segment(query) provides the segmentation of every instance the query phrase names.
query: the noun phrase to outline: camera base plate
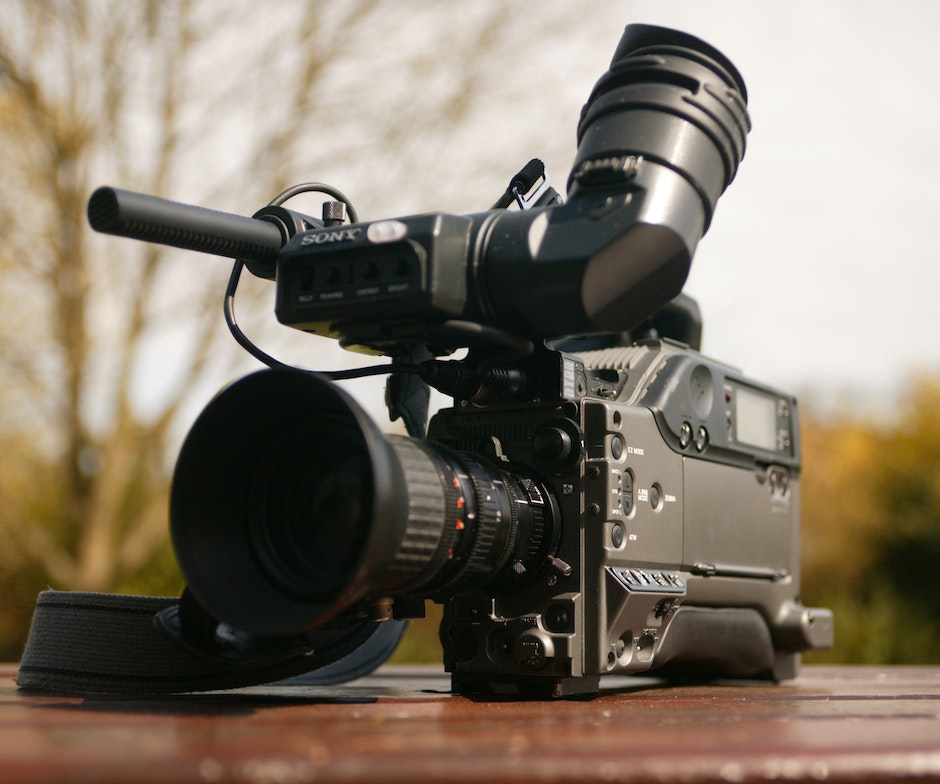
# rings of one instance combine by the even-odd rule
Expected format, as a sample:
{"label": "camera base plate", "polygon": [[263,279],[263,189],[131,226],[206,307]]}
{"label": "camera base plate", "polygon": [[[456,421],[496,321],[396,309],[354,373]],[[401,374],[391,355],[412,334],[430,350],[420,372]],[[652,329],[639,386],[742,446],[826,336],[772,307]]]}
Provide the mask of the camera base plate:
{"label": "camera base plate", "polygon": [[475,697],[498,697],[502,696],[527,699],[554,699],[594,695],[600,692],[600,676],[559,677],[514,677],[508,678],[452,674],[451,689],[454,694]]}

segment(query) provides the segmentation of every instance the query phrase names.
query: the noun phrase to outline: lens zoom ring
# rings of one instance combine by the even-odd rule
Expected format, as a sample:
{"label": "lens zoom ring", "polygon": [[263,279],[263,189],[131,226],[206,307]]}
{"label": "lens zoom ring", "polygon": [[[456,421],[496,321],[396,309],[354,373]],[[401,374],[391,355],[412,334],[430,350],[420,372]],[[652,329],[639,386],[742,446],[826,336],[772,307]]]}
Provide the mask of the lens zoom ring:
{"label": "lens zoom ring", "polygon": [[423,442],[399,436],[390,436],[389,441],[395,450],[400,461],[406,480],[402,491],[408,494],[408,520],[401,544],[378,589],[406,592],[411,585],[418,587],[434,576],[446,563],[456,535],[453,524],[448,521],[456,504],[458,492],[442,471],[438,457],[431,452]]}

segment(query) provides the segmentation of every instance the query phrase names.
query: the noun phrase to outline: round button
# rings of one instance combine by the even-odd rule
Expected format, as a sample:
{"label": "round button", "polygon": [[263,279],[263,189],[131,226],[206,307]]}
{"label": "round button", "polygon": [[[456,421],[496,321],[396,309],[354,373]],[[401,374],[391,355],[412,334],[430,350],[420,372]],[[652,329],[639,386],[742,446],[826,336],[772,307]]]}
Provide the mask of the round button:
{"label": "round button", "polygon": [[681,448],[685,449],[691,444],[693,437],[693,432],[691,424],[687,422],[683,422],[680,428],[679,439]]}
{"label": "round button", "polygon": [[556,603],[549,606],[546,610],[543,616],[543,621],[547,630],[553,633],[565,633],[571,631],[573,626],[571,612],[567,604]]}
{"label": "round button", "polygon": [[611,542],[613,546],[618,549],[623,545],[624,539],[624,533],[623,529],[619,524],[615,524],[611,530]]}
{"label": "round button", "polygon": [[525,669],[536,670],[543,668],[554,655],[554,645],[551,638],[536,630],[531,630],[522,634],[515,642],[513,651],[516,662]]}
{"label": "round button", "polygon": [[654,483],[651,487],[649,493],[649,501],[652,508],[657,511],[661,508],[662,502],[662,488],[658,483]]}
{"label": "round button", "polygon": [[577,463],[582,455],[583,436],[577,425],[571,420],[559,418],[542,423],[532,436],[532,447],[535,457],[542,463],[554,468],[564,465],[571,465]]}
{"label": "round button", "polygon": [[614,459],[618,460],[622,457],[624,450],[624,442],[621,436],[616,434],[611,437],[611,454]]}
{"label": "round button", "polygon": [[537,431],[532,442],[535,454],[539,459],[549,462],[562,462],[571,455],[572,447],[571,436],[559,427],[547,426]]}
{"label": "round button", "polygon": [[698,430],[695,442],[695,446],[698,451],[703,451],[708,444],[709,440],[708,432],[704,426],[701,426]]}

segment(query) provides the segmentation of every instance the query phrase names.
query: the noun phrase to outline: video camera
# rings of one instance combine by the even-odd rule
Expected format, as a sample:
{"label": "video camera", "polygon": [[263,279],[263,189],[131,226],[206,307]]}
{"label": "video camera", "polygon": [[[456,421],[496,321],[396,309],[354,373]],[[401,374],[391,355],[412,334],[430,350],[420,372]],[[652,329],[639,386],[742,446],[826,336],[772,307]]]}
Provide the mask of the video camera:
{"label": "video camera", "polygon": [[[226,318],[240,343],[271,367],[234,383],[212,400],[192,426],[178,458],[171,493],[171,531],[194,613],[217,630],[256,641],[297,639],[310,631],[421,616],[428,598],[445,605],[440,634],[454,692],[564,696],[597,691],[600,675],[646,672],[678,677],[790,678],[798,672],[799,652],[832,644],[831,612],[803,607],[799,598],[799,426],[796,400],[699,353],[701,322],[695,302],[681,294],[695,249],[744,153],[749,124],[744,83],[733,63],[711,46],[683,32],[631,24],[581,113],[577,154],[563,201],[537,160],[522,169],[492,209],[474,215],[429,214],[360,223],[343,194],[320,184],[297,185],[249,219],[109,188],[98,189],[89,201],[89,222],[99,231],[238,258],[226,298]],[[388,373],[387,400],[392,418],[403,417],[410,436],[386,435],[334,380],[356,373],[316,373],[287,368],[258,349],[238,330],[231,305],[242,267],[276,282],[276,318],[290,327],[338,340],[346,348],[391,357],[391,363],[363,369],[360,374]],[[283,202],[304,190],[322,190],[332,197],[318,219],[286,209]],[[454,399],[427,423],[429,384]]]}

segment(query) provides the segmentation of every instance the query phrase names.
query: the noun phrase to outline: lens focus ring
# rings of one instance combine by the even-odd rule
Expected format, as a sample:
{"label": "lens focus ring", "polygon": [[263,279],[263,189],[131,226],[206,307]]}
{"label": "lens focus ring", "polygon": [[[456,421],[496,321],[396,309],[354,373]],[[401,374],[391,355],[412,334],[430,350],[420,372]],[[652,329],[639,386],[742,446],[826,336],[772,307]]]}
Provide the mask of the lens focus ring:
{"label": "lens focus ring", "polygon": [[470,584],[484,582],[486,578],[498,572],[506,562],[509,554],[507,546],[513,529],[511,511],[506,489],[498,476],[470,456],[463,454],[460,458],[472,488],[472,501],[468,500],[467,517],[466,524],[472,533],[472,542],[464,564],[459,573],[451,582],[449,587],[458,588]]}

